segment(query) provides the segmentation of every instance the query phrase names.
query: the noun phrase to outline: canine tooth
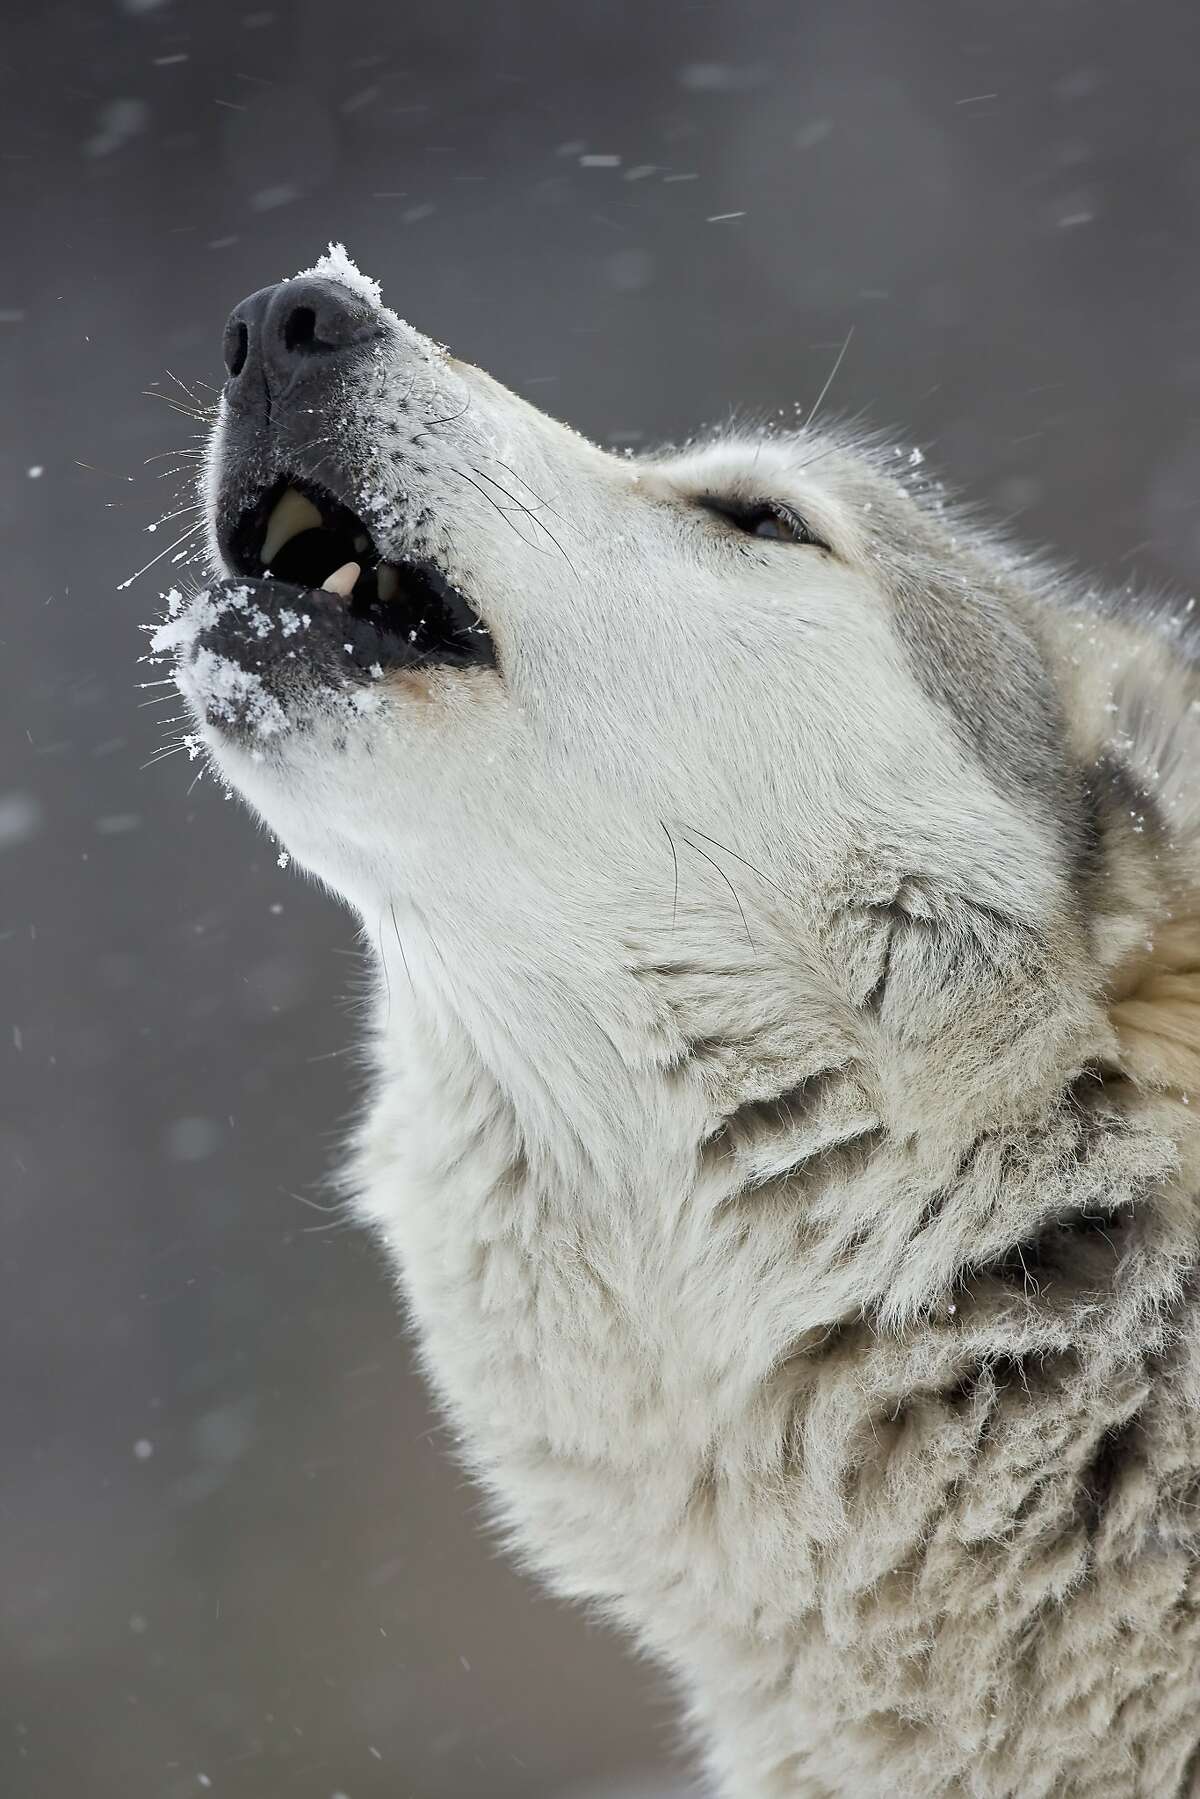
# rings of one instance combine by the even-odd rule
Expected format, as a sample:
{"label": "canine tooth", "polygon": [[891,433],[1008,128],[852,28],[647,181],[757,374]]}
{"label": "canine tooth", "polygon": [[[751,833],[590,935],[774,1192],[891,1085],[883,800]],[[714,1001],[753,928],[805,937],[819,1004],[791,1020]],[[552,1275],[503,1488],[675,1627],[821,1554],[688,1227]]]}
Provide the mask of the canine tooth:
{"label": "canine tooth", "polygon": [[385,602],[393,600],[398,596],[400,589],[399,573],[394,565],[381,561],[377,570],[377,587],[379,599]]}
{"label": "canine tooth", "polygon": [[331,573],[322,584],[322,590],[343,597],[350,597],[361,572],[360,565],[353,561],[349,561]]}
{"label": "canine tooth", "polygon": [[323,522],[321,513],[313,502],[293,488],[288,488],[277,503],[270,516],[266,533],[260,553],[260,560],[264,566],[270,563],[288,541],[303,531],[320,526]]}

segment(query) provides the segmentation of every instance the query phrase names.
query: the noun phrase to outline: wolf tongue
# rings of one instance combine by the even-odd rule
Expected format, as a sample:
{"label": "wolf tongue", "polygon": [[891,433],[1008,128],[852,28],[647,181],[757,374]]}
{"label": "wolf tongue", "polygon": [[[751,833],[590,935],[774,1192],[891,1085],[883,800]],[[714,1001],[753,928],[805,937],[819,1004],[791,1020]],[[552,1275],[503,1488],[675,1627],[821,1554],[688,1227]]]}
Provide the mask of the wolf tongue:
{"label": "wolf tongue", "polygon": [[329,574],[322,584],[322,590],[346,598],[350,597],[361,572],[361,567],[357,562],[349,561]]}

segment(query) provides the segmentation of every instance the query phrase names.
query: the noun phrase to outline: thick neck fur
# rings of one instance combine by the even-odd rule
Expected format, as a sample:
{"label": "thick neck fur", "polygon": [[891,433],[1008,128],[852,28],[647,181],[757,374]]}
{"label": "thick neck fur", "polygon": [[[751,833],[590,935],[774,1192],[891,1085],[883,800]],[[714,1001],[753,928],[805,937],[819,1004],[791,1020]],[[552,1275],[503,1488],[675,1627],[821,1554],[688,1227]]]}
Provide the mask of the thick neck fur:
{"label": "thick neck fur", "polygon": [[[727,1792],[771,1799],[807,1792],[787,1739],[822,1741],[846,1702],[835,1669],[874,1717],[929,1716],[904,1791],[959,1793],[973,1752],[949,1729],[967,1677],[984,1716],[1016,1702],[1005,1689],[1029,1624],[1018,1600],[994,1667],[966,1640],[944,1666],[898,1656],[897,1643],[954,1638],[946,1617],[968,1616],[961,1549],[941,1566],[931,1548],[947,1533],[1004,1547],[1003,1574],[1035,1604],[1046,1580],[1064,1594],[1094,1567],[1094,1539],[1074,1523],[1079,1491],[1101,1493],[1122,1431],[1153,1440],[1158,1406],[1170,1441],[1182,1299],[1194,1253],[1194,1192],[1200,1165],[1191,1094],[1197,932],[1188,902],[1189,837],[1160,828],[1180,782],[1159,778],[1154,806],[1129,806],[1131,757],[1114,774],[1097,739],[1076,745],[1094,800],[1094,904],[1084,926],[1063,909],[1052,931],[877,851],[820,892],[803,954],[779,882],[738,872],[754,923],[715,959],[700,920],[719,891],[715,875],[694,917],[685,891],[669,932],[649,943],[598,931],[565,962],[511,969],[477,949],[421,953],[415,912],[379,941],[388,973],[377,1050],[381,1081],[354,1172],[360,1207],[393,1246],[430,1369],[510,1537],[562,1592],[602,1603],[685,1675]],[[906,1750],[903,1730],[844,1717],[839,1790],[868,1793],[863,1770],[885,1755],[894,1781]],[[1030,1575],[1046,1531],[1044,1493],[1056,1494],[1054,1575]],[[1147,859],[1145,819],[1161,834]]]}
{"label": "thick neck fur", "polygon": [[[779,1368],[831,1334],[863,1327],[905,1333],[991,1315],[1011,1302],[1011,1265],[1067,1219],[1127,1220],[1170,1184],[1191,1117],[1098,1067],[1117,1058],[1101,1001],[1068,1003],[1063,980],[1057,1026],[1048,1020],[1046,960],[987,918],[967,937],[973,994],[994,974],[1006,1031],[992,1033],[977,1067],[978,1026],[955,1033],[952,1003],[936,1033],[960,1107],[952,1126],[928,1074],[929,1030],[914,1040],[906,980],[922,978],[939,923],[936,892],[905,895],[898,920],[845,923],[846,934],[877,933],[888,980],[864,1021],[847,1008],[841,1029],[829,992],[803,994],[817,973],[780,970],[764,944],[729,954],[727,1002],[721,980],[676,958],[640,963],[626,945],[609,987],[631,996],[609,1019],[577,1015],[569,1035],[557,1030],[551,997],[533,988],[518,1007],[479,1007],[468,983],[411,987],[394,957],[378,1049],[382,1081],[357,1168],[358,1189],[400,1253],[413,1302],[432,1345],[431,1364],[456,1406],[480,1404],[470,1435],[493,1438],[495,1358],[508,1355],[527,1444],[635,1472],[667,1426],[700,1457],[738,1437],[738,1415],[761,1406]],[[1065,1341],[1090,1272],[1085,1259],[1039,1327],[1046,1342]],[[912,911],[921,921],[919,969],[905,966]],[[444,1371],[465,1353],[480,1363],[456,1381]],[[406,1187],[401,1216],[392,1214],[391,1169]],[[597,1375],[609,1344],[617,1344],[609,1378]],[[1022,977],[1032,986],[1028,1012],[1019,998]],[[1020,1071],[1019,1104],[1004,1073]]]}
{"label": "thick neck fur", "polygon": [[[755,1065],[788,1069],[791,1083],[767,1094],[726,1036],[695,1040],[692,1058],[608,1065],[607,1115],[621,1120],[626,1154],[594,1161],[580,1138],[569,1164],[548,1155],[557,1069],[491,1021],[482,1045],[456,1013],[407,988],[401,1011],[395,969],[377,1046],[381,1082],[354,1169],[360,1207],[393,1248],[430,1370],[509,1539],[562,1593],[600,1604],[685,1677],[721,1790],[762,1799],[825,1791],[962,1793],[973,1750],[946,1724],[970,1702],[988,1713],[1012,1704],[1022,1662],[1005,1646],[993,1665],[944,1621],[969,1612],[961,1549],[942,1565],[936,1546],[948,1528],[979,1541],[969,1564],[983,1571],[994,1546],[1027,1593],[1010,1626],[1020,1637],[1049,1575],[1035,1572],[1039,1489],[1070,1518],[1077,1485],[1100,1482],[1114,1431],[1155,1429],[1145,1368],[1169,1355],[1194,1233],[1181,1107],[1089,1070],[1041,1092],[1039,1117],[999,1118],[956,1148],[935,1133],[926,1140],[864,1065],[810,1042],[807,1064],[764,979]],[[1062,1439],[1031,1440],[1015,1482],[1009,1441],[1033,1396]],[[697,1028],[703,1011],[685,968],[661,965],[641,977],[677,989],[677,1009]],[[1053,1578],[1061,1592],[1083,1577],[1094,1550],[1066,1530]],[[804,1785],[793,1745],[805,1740],[831,1786]],[[945,1656],[912,1660],[899,1647],[937,1631]],[[916,1710],[935,1725],[916,1738],[888,1721]],[[866,1770],[886,1754],[891,1786],[868,1786]],[[1013,1793],[1007,1770],[982,1792]]]}

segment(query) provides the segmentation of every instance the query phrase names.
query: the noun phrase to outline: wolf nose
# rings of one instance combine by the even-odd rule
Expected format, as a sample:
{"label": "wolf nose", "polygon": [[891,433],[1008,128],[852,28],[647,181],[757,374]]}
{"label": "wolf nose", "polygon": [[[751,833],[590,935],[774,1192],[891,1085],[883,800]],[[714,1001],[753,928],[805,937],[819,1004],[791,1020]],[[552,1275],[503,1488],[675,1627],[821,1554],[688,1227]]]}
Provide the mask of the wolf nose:
{"label": "wolf nose", "polygon": [[317,277],[301,277],[258,290],[234,307],[224,331],[224,358],[228,375],[225,394],[234,405],[265,387],[272,398],[283,394],[297,377],[381,335],[378,313],[368,301],[336,282]]}

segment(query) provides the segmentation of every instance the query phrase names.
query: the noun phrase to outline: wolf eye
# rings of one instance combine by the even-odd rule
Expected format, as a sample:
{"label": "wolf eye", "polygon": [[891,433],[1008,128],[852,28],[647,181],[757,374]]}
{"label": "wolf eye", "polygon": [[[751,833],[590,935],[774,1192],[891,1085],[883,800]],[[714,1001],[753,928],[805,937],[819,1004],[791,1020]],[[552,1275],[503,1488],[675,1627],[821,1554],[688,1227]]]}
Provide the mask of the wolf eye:
{"label": "wolf eye", "polygon": [[783,502],[773,501],[744,503],[709,497],[702,501],[706,508],[722,517],[750,536],[811,546],[828,551],[830,546],[815,534],[800,515]]}
{"label": "wolf eye", "polygon": [[759,511],[751,521],[746,521],[743,527],[758,537],[786,539],[803,542],[813,542],[812,535],[798,518],[775,508],[766,508]]}

